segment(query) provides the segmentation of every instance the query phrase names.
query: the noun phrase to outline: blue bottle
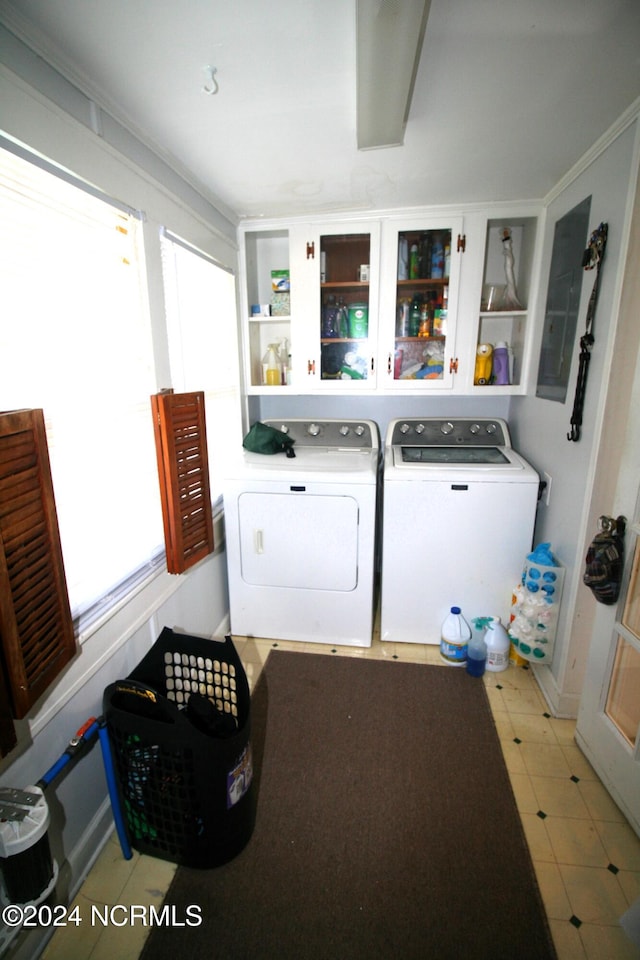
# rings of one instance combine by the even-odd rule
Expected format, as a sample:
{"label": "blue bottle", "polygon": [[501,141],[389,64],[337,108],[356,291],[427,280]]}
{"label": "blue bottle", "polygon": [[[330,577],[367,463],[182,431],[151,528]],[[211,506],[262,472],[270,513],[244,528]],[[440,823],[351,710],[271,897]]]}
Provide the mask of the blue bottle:
{"label": "blue bottle", "polygon": [[469,641],[467,651],[466,669],[468,674],[475,677],[482,677],[485,673],[488,650],[484,637],[484,631],[486,624],[486,618],[479,618],[473,621],[473,628],[472,635]]}
{"label": "blue bottle", "polygon": [[432,249],[431,270],[431,279],[439,279],[444,277],[444,247],[442,241],[442,237],[438,234],[436,234],[433,239]]}

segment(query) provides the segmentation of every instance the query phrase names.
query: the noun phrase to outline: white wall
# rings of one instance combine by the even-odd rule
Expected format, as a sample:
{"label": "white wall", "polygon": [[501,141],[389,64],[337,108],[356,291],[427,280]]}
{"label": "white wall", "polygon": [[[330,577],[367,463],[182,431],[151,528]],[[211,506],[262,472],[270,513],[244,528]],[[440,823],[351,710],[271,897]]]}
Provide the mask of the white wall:
{"label": "white wall", "polygon": [[536,530],[536,542],[548,542],[566,569],[563,599],[553,661],[549,667],[536,667],[536,674],[555,713],[575,717],[582,686],[594,611],[592,594],[582,583],[584,559],[589,541],[597,531],[594,525],[597,515],[613,511],[614,503],[599,502],[596,515],[592,506],[593,483],[604,432],[610,428],[602,419],[609,383],[614,390],[616,361],[613,350],[638,162],[638,126],[637,119],[621,131],[613,142],[555,196],[548,205],[541,273],[541,291],[534,358],[538,357],[555,223],[584,198],[591,196],[589,233],[603,221],[608,223],[608,240],[601,275],[601,283],[593,332],[595,339],[589,368],[581,440],[569,443],[568,439],[578,368],[579,340],[585,329],[587,306],[596,272],[585,270],[570,380],[565,404],[535,398],[536,361],[529,395],[512,399],[511,420],[518,448],[540,473],[546,471],[553,479],[549,506],[540,505]]}
{"label": "white wall", "polygon": [[[171,386],[165,325],[158,228],[162,225],[202,249],[233,270],[237,267],[235,225],[157,159],[105,114],[98,118],[99,135],[91,126],[97,115],[86,99],[41,62],[37,64],[0,27],[0,43],[4,62],[11,61],[21,74],[0,65],[0,131],[38,151],[118,199],[144,212],[149,298],[153,322],[157,388]],[[147,581],[128,602],[97,624],[83,640],[78,655],[19,726],[19,745],[0,765],[0,784],[21,788],[38,781],[61,755],[69,741],[90,716],[101,716],[103,691],[111,681],[128,675],[166,625],[179,632],[204,636],[219,635],[227,629],[228,601],[225,553],[221,548],[186,574],[177,577],[163,573]],[[95,748],[46,790],[53,820],[48,834],[61,872],[57,892],[63,897],[74,893],[111,829],[112,820],[99,746]],[[40,945],[32,939],[14,945],[19,957],[35,956]],[[25,81],[30,69],[35,86],[44,84],[48,97]],[[0,951],[9,934],[0,927]],[[145,170],[138,166],[136,157],[145,161]]]}

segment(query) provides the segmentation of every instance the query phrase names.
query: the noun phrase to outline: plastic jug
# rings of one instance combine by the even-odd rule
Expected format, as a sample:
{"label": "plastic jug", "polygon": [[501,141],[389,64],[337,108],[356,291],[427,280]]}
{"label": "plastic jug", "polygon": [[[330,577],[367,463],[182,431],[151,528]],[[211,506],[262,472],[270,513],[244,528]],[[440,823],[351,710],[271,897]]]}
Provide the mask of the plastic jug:
{"label": "plastic jug", "polygon": [[448,664],[455,666],[465,666],[467,658],[468,644],[472,632],[469,625],[462,615],[460,607],[452,606],[441,627],[441,639],[440,648],[441,658]]}
{"label": "plastic jug", "polygon": [[508,634],[499,617],[492,617],[488,623],[484,638],[487,648],[486,671],[498,672],[506,670],[509,665],[509,658],[511,642]]}

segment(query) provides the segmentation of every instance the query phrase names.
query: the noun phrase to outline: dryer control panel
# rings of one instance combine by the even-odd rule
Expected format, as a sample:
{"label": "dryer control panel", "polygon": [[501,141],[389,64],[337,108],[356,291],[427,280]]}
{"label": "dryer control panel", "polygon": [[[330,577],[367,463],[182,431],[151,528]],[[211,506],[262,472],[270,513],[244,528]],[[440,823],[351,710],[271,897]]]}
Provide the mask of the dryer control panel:
{"label": "dryer control panel", "polygon": [[264,421],[266,424],[282,431],[295,440],[297,447],[310,446],[349,449],[377,449],[379,445],[378,427],[373,421],[329,420],[279,420],[271,419]]}

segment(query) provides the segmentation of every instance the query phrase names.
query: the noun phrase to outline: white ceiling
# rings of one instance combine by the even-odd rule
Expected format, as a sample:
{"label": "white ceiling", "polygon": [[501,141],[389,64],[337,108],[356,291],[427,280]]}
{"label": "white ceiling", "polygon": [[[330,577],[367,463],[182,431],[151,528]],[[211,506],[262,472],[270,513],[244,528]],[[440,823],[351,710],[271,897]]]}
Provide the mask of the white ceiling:
{"label": "white ceiling", "polygon": [[[640,0],[433,0],[403,147],[360,152],[356,149],[355,0],[0,0],[0,19],[206,192],[240,217],[304,215],[340,211],[544,197],[584,153],[640,95]],[[206,95],[207,66],[216,66],[217,94]]]}

